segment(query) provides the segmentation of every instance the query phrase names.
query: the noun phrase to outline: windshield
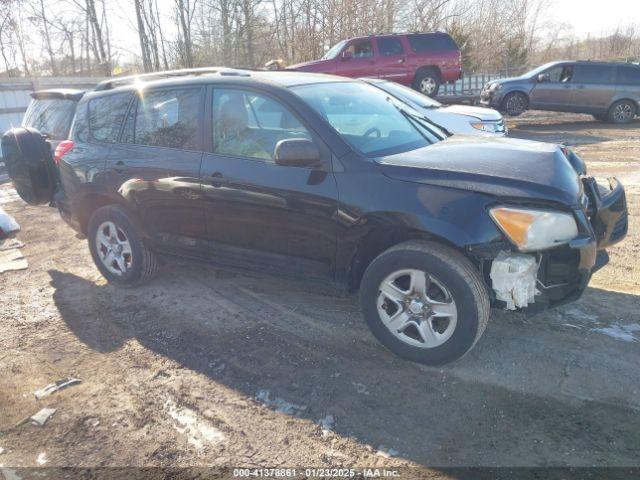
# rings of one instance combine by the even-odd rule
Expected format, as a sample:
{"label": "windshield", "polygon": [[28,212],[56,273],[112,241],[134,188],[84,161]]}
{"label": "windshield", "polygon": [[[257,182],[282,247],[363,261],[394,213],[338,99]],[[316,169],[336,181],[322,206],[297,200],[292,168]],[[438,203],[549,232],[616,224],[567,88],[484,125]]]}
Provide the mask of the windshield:
{"label": "windshield", "polygon": [[74,115],[77,102],[72,100],[62,99],[35,99],[31,101],[23,120],[23,126],[34,128],[43,134],[45,134],[52,140],[63,140],[68,138],[69,129]]}
{"label": "windshield", "polygon": [[409,105],[398,100],[381,90],[363,82],[337,82],[333,83],[310,84],[293,87],[292,90],[329,122],[332,127],[351,145],[357,150],[368,157],[373,158],[414,150],[437,142],[445,138],[446,134],[436,126],[430,123]]}
{"label": "windshield", "polygon": [[348,42],[345,40],[343,40],[328,50],[322,58],[323,60],[327,60],[335,58],[346,44]]}
{"label": "windshield", "polygon": [[430,108],[438,108],[442,106],[442,104],[435,100],[427,96],[420,93],[413,89],[397,83],[389,81],[378,81],[376,82],[372,82],[372,84],[397,98],[415,107]]}

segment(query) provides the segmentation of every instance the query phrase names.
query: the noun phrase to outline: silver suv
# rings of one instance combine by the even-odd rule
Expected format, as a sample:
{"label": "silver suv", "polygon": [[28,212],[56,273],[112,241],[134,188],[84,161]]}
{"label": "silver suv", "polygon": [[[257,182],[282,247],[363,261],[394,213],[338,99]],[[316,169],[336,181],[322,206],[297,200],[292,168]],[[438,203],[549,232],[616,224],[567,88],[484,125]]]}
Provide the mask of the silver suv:
{"label": "silver suv", "polygon": [[517,116],[530,109],[592,114],[598,120],[616,123],[630,123],[640,112],[640,65],[625,63],[614,63],[583,61],[561,61],[546,64],[518,77],[489,82],[481,91],[481,103],[499,110],[511,116]]}

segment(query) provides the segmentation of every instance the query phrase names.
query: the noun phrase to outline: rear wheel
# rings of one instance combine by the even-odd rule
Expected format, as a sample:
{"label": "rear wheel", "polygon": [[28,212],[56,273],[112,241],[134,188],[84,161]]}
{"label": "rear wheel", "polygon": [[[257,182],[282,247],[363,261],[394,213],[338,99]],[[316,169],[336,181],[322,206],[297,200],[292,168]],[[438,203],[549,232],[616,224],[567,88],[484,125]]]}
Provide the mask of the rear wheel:
{"label": "rear wheel", "polygon": [[421,70],[417,73],[413,84],[413,88],[421,93],[430,97],[434,97],[437,96],[440,86],[441,81],[439,73],[435,69],[429,68],[427,69]]}
{"label": "rear wheel", "polygon": [[371,330],[378,340],[394,353],[409,360],[429,365],[441,365],[458,359],[468,352],[483,333],[489,318],[489,300],[487,290],[476,267],[459,252],[438,243],[412,241],[403,243],[384,252],[369,265],[363,277],[360,293],[361,310]]}
{"label": "rear wheel", "polygon": [[144,242],[142,236],[126,212],[120,207],[112,205],[99,208],[94,212],[90,219],[88,229],[88,239],[90,251],[95,264],[102,274],[109,282],[119,285],[131,285],[142,282],[153,276],[157,269],[157,260],[155,255]]}
{"label": "rear wheel", "polygon": [[525,112],[528,108],[529,103],[528,98],[524,93],[520,92],[513,92],[506,95],[502,102],[501,106],[501,110],[508,114],[510,116],[518,116]]}
{"label": "rear wheel", "polygon": [[625,124],[631,122],[634,118],[636,114],[636,107],[635,103],[629,100],[623,100],[616,102],[610,107],[608,115],[608,120],[613,123],[620,124]]}

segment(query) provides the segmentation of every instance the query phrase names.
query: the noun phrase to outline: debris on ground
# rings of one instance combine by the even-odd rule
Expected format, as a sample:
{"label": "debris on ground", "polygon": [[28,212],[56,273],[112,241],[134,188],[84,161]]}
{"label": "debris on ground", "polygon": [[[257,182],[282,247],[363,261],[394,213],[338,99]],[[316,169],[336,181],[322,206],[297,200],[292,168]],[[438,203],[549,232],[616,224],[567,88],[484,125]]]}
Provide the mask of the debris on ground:
{"label": "debris on ground", "polygon": [[23,255],[20,250],[16,249],[11,249],[13,250],[0,251],[0,273],[11,271],[22,270],[28,268],[28,263],[26,259]]}
{"label": "debris on ground", "polygon": [[8,238],[0,240],[0,252],[3,251],[21,248],[25,246],[25,244],[21,241],[15,238]]}
{"label": "debris on ground", "polygon": [[50,395],[54,393],[67,387],[81,383],[81,379],[74,378],[68,377],[70,378],[61,379],[54,383],[49,384],[43,388],[33,393],[37,400]]}
{"label": "debris on ground", "polygon": [[8,214],[0,207],[0,238],[5,238],[16,232],[20,230],[20,227],[13,217]]}
{"label": "debris on ground", "polygon": [[33,424],[40,426],[44,426],[47,421],[51,418],[56,411],[56,409],[52,408],[44,408],[29,418]]}
{"label": "debris on ground", "polygon": [[363,384],[358,382],[352,382],[352,384],[355,388],[357,392],[357,393],[367,395],[371,394],[370,393],[367,388],[366,385]]}
{"label": "debris on ground", "polygon": [[282,413],[290,415],[294,415],[303,411],[308,407],[302,406],[290,403],[279,397],[270,398],[270,394],[269,390],[262,389],[257,392],[256,397],[257,400],[266,405],[275,409],[276,412]]}
{"label": "debris on ground", "polygon": [[5,453],[5,449],[2,447],[0,447],[0,455],[4,454]]}

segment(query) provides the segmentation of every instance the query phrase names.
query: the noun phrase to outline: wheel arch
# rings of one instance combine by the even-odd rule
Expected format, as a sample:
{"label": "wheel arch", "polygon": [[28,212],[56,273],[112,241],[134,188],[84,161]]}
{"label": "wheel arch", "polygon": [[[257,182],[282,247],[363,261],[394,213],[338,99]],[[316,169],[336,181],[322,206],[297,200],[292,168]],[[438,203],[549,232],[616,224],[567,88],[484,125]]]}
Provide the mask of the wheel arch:
{"label": "wheel arch", "polygon": [[348,291],[353,292],[358,290],[365,271],[372,261],[383,252],[396,245],[413,240],[420,240],[437,242],[455,249],[466,255],[463,249],[460,248],[444,237],[419,229],[394,225],[380,225],[373,228],[358,241],[351,255],[346,274],[346,280]]}
{"label": "wheel arch", "polygon": [[75,202],[74,209],[79,224],[83,234],[87,235],[89,221],[93,213],[98,209],[105,206],[113,205],[117,205],[131,215],[135,216],[134,212],[127,206],[124,199],[116,198],[105,193],[92,192],[84,195],[78,200]]}
{"label": "wheel arch", "polygon": [[628,101],[634,104],[636,109],[636,115],[640,114],[640,100],[635,99],[631,97],[624,95],[619,97],[615,97],[611,103],[609,105],[607,109],[608,113],[614,105],[619,102],[624,101]]}
{"label": "wheel arch", "polygon": [[412,83],[414,83],[421,73],[424,73],[428,71],[435,71],[435,72],[438,76],[441,82],[442,76],[442,72],[440,68],[438,66],[434,65],[422,65],[417,68],[414,73],[413,80],[412,78]]}

